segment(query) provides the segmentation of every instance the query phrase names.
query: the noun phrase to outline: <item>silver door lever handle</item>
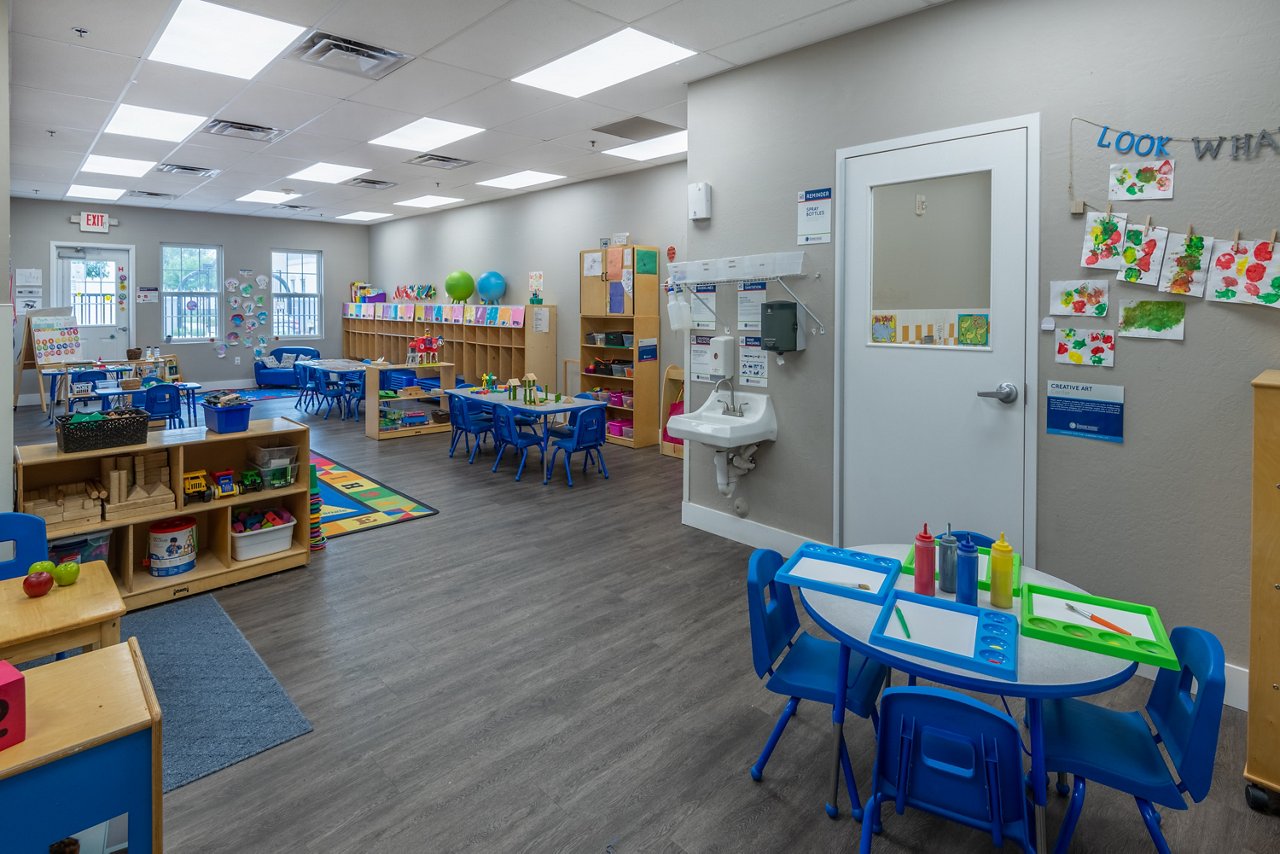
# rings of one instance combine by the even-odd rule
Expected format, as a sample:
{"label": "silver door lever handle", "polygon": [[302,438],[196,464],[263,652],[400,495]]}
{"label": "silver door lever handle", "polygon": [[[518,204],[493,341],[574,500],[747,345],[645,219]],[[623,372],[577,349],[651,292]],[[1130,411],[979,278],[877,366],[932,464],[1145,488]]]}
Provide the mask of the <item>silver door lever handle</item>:
{"label": "silver door lever handle", "polygon": [[977,396],[981,398],[993,398],[1005,404],[1013,404],[1018,398],[1018,387],[1014,384],[1009,382],[1005,382],[998,385],[995,391],[983,391],[977,392]]}

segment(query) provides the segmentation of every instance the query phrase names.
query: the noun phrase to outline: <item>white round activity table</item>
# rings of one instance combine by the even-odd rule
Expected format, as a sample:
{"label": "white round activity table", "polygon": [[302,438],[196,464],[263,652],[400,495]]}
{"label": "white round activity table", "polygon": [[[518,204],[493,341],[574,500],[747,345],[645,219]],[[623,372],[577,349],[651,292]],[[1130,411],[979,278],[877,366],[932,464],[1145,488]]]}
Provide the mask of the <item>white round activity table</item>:
{"label": "white round activity table", "polygon": [[[1042,725],[1042,702],[1047,699],[1085,696],[1104,692],[1126,682],[1137,670],[1134,662],[1021,635],[1018,639],[1017,680],[1007,680],[873,645],[868,641],[882,605],[800,587],[801,600],[809,615],[844,646],[907,674],[949,686],[982,693],[1026,698],[1032,756],[1031,780],[1034,793],[1037,851],[1046,852],[1045,815],[1047,792]],[[1086,593],[1076,585],[1023,564],[1020,581]],[[912,545],[908,544],[873,544],[853,546],[850,550],[904,561]],[[915,582],[911,575],[900,574],[894,587],[911,591]],[[993,609],[988,591],[978,590],[978,607]],[[843,725],[843,704],[836,703],[838,712],[837,728]],[[937,597],[954,600],[955,596],[937,589]],[[1022,603],[1015,597],[1013,613],[1018,614]]]}

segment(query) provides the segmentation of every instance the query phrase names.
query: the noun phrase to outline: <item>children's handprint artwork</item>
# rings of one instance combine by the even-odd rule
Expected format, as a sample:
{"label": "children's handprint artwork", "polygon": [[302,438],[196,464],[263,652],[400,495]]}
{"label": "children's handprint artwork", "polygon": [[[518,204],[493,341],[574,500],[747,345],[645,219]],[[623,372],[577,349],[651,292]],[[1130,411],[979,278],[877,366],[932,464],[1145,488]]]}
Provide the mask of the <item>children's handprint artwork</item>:
{"label": "children's handprint artwork", "polygon": [[1111,164],[1108,197],[1112,200],[1130,200],[1171,199],[1173,195],[1174,159],[1165,159],[1123,164]]}
{"label": "children's handprint artwork", "polygon": [[1158,285],[1161,267],[1168,236],[1168,229],[1159,227],[1139,227],[1131,223],[1126,228],[1121,255],[1126,265],[1117,274],[1117,280],[1154,287]]}
{"label": "children's handprint artwork", "polygon": [[1107,281],[1087,280],[1072,280],[1068,281],[1050,281],[1049,311],[1051,315],[1102,317],[1108,313],[1109,305],[1108,293],[1109,285]]}
{"label": "children's handprint artwork", "polygon": [[1085,230],[1081,261],[1081,266],[1098,269],[1123,270],[1125,266],[1122,254],[1122,245],[1127,218],[1124,214],[1110,214],[1103,212],[1091,212],[1086,215]]}
{"label": "children's handprint artwork", "polygon": [[1213,301],[1275,306],[1280,302],[1280,264],[1273,263],[1274,245],[1268,241],[1215,241],[1209,273],[1207,298]]}
{"label": "children's handprint artwork", "polygon": [[1063,328],[1055,330],[1055,363],[1083,366],[1114,367],[1115,334],[1113,330],[1079,330],[1072,328]]}
{"label": "children's handprint artwork", "polygon": [[1160,275],[1159,288],[1161,292],[1199,297],[1203,296],[1214,242],[1213,238],[1196,234],[1170,233],[1168,237]]}

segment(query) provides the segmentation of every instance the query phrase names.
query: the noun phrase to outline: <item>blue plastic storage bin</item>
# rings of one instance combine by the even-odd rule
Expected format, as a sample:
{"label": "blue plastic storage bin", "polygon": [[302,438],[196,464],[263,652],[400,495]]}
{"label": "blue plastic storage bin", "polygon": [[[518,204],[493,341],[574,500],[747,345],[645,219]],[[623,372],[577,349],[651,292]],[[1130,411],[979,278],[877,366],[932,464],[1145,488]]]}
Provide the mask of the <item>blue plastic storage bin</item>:
{"label": "blue plastic storage bin", "polygon": [[230,433],[247,431],[252,403],[247,403],[220,407],[216,407],[201,403],[205,414],[205,423],[208,430],[217,433]]}

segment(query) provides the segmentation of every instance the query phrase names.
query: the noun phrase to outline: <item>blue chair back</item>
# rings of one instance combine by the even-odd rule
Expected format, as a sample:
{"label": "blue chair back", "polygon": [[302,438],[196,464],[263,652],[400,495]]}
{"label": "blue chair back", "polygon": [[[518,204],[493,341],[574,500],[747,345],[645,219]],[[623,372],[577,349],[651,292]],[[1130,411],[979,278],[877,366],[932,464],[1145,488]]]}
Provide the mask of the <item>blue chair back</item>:
{"label": "blue chair back", "polygon": [[1160,668],[1146,708],[1169,754],[1183,786],[1197,803],[1207,795],[1211,785],[1225,690],[1225,659],[1222,644],[1212,633],[1193,627],[1176,627],[1170,634],[1170,641],[1182,667],[1180,671]]}
{"label": "blue chair back", "polygon": [[174,384],[160,383],[147,388],[143,407],[153,419],[163,417],[169,419],[169,427],[175,426],[182,413],[180,390]]}
{"label": "blue chair back", "polygon": [[1021,743],[1018,724],[1009,716],[975,699],[948,690],[928,687],[901,687],[884,690],[881,701],[879,734],[873,784],[873,791],[895,801],[898,814],[908,805],[991,833],[995,847],[1000,847],[1007,836],[1028,845],[1030,837],[1023,780]]}
{"label": "blue chair back", "polygon": [[783,558],[778,552],[767,549],[757,549],[749,559],[747,586],[749,619],[753,662],[757,675],[762,678],[772,673],[773,664],[791,643],[800,627],[793,596],[790,586],[775,581],[776,574],[783,564]]}
{"label": "blue chair back", "polygon": [[91,382],[95,384],[105,382],[108,377],[106,371],[94,369],[74,372],[70,373],[70,381],[72,384],[76,383]]}
{"label": "blue chair back", "polygon": [[606,412],[604,406],[599,406],[580,410],[575,413],[578,417],[574,424],[573,443],[575,451],[590,448],[598,447],[606,442]]}
{"label": "blue chair back", "polygon": [[463,398],[455,398],[451,403],[450,412],[458,411],[459,425],[465,430],[473,433],[481,428],[476,419],[482,412],[481,404],[476,401]]}
{"label": "blue chair back", "polygon": [[981,548],[991,548],[996,539],[975,531],[964,531],[956,530],[951,533],[956,537],[958,541],[963,541],[966,536],[970,538],[975,546]]}
{"label": "blue chair back", "polygon": [[48,550],[46,524],[43,518],[35,515],[12,512],[2,512],[0,516],[0,542],[14,542],[14,556],[11,560],[0,562],[0,580],[26,576],[30,564],[48,559]]}
{"label": "blue chair back", "polygon": [[516,443],[518,430],[515,420],[513,411],[505,405],[494,403],[492,407],[494,438],[500,443]]}

